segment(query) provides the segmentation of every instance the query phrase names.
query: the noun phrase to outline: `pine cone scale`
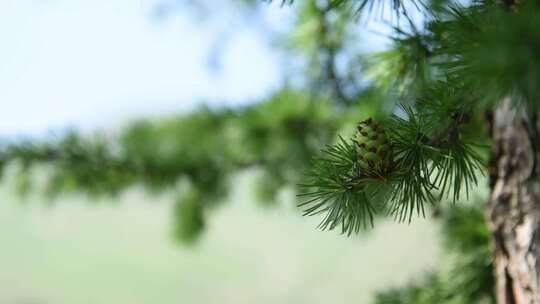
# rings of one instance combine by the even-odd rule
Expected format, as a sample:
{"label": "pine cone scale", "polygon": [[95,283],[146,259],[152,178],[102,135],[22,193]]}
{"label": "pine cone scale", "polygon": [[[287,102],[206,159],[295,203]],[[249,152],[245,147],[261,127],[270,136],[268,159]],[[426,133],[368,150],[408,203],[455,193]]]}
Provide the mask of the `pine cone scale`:
{"label": "pine cone scale", "polygon": [[357,127],[358,131],[355,140],[357,148],[357,159],[361,170],[361,174],[368,177],[378,177],[385,176],[388,172],[393,161],[392,157],[391,144],[388,136],[383,127],[370,118],[359,123]]}

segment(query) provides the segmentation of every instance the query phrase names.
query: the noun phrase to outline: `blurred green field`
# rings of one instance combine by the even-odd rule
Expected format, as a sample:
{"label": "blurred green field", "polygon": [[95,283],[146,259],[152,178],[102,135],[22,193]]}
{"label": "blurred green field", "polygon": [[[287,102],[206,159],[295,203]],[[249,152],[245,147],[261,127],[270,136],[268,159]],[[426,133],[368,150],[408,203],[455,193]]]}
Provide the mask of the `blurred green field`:
{"label": "blurred green field", "polygon": [[[113,202],[104,200],[93,204],[86,198],[63,198],[54,205],[49,205],[37,196],[32,196],[21,203],[6,186],[0,192],[0,304],[121,304],[158,303],[162,304],[195,303],[369,303],[375,290],[395,286],[419,275],[435,266],[438,260],[437,226],[429,220],[417,219],[411,224],[380,223],[375,231],[360,237],[348,238],[333,232],[321,232],[315,229],[317,219],[301,218],[286,193],[282,197],[284,202],[276,208],[265,209],[255,203],[245,187],[239,187],[230,198],[231,203],[216,209],[201,241],[195,247],[186,247],[173,242],[171,230],[171,212],[173,199],[167,195],[153,197],[138,189],[133,189]],[[239,186],[246,185],[249,174],[240,178]]]}

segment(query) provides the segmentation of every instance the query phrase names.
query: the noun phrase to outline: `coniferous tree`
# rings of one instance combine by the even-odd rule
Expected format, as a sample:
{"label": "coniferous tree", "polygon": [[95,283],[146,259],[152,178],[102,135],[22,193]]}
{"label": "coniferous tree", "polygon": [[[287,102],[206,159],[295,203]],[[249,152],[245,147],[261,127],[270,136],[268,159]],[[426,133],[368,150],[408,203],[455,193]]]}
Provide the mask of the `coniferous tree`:
{"label": "coniferous tree", "polygon": [[[317,160],[307,186],[306,214],[325,214],[321,227],[331,229],[339,227],[346,233],[356,232],[378,212],[394,215],[395,219],[410,221],[414,214],[424,215],[424,207],[446,198],[456,201],[473,190],[484,167],[480,139],[473,136],[468,128],[475,127],[478,118],[484,117],[491,146],[489,169],[491,193],[486,212],[492,237],[495,278],[495,293],[498,303],[538,303],[540,299],[538,260],[540,255],[537,232],[540,228],[538,203],[539,195],[538,169],[539,145],[537,114],[539,89],[538,58],[540,37],[536,31],[540,18],[538,3],[530,1],[520,2],[475,1],[467,5],[448,3],[435,7],[421,7],[428,15],[421,30],[410,20],[408,29],[397,26],[393,49],[380,55],[373,60],[383,64],[379,81],[388,88],[396,88],[401,105],[388,120],[367,128],[365,122],[359,125],[356,137],[326,150],[325,155]],[[407,18],[406,7],[398,2],[396,11]],[[373,1],[359,1],[359,10]],[[380,135],[387,128],[388,138]],[[339,1],[344,5],[348,2],[354,5],[355,1]]]}
{"label": "coniferous tree", "polygon": [[[323,216],[320,227],[350,234],[371,227],[376,216],[390,215],[399,221],[411,221],[416,215],[425,216],[428,208],[446,202],[464,201],[473,192],[483,172],[489,173],[491,193],[485,208],[487,230],[475,234],[477,227],[484,227],[478,209],[451,210],[445,217],[447,236],[462,257],[453,274],[433,274],[422,284],[382,294],[377,298],[378,303],[477,303],[494,299],[499,303],[540,303],[540,240],[537,232],[540,228],[540,163],[540,126],[537,120],[540,77],[540,6],[535,1],[473,1],[465,4],[457,1],[297,0],[293,4],[298,10],[296,27],[290,45],[292,51],[308,59],[305,67],[306,85],[298,91],[287,89],[267,101],[244,109],[206,110],[160,123],[139,122],[130,127],[113,143],[101,138],[92,140],[74,134],[53,142],[8,143],[0,154],[1,165],[16,160],[21,166],[20,187],[26,190],[33,163],[52,164],[48,188],[51,195],[64,190],[86,191],[92,194],[114,193],[139,182],[154,190],[177,187],[178,179],[183,181],[177,212],[182,227],[177,230],[179,237],[190,240],[203,228],[206,210],[226,192],[228,177],[237,170],[257,166],[264,168],[268,193],[273,194],[281,185],[301,180],[299,193],[305,214]],[[363,20],[381,14],[392,9],[394,31],[391,49],[362,58],[351,46]],[[493,294],[488,291],[492,269],[494,274]],[[339,68],[339,58],[347,58],[345,70]],[[348,131],[347,126],[357,122],[356,131]],[[488,259],[488,235],[493,248]],[[301,173],[306,167],[310,171],[302,180]],[[331,144],[316,156],[324,143]],[[368,75],[371,79],[359,79],[357,75]],[[305,161],[315,155],[312,164]]]}
{"label": "coniferous tree", "polygon": [[474,203],[476,204],[447,206],[436,212],[436,218],[442,222],[442,229],[444,249],[444,262],[450,262],[451,267],[444,265],[438,271],[426,274],[420,281],[415,281],[399,288],[393,288],[379,292],[375,298],[375,304],[459,304],[478,303],[483,304],[494,303],[493,282],[493,267],[490,256],[489,232],[485,222],[483,211],[479,202]]}

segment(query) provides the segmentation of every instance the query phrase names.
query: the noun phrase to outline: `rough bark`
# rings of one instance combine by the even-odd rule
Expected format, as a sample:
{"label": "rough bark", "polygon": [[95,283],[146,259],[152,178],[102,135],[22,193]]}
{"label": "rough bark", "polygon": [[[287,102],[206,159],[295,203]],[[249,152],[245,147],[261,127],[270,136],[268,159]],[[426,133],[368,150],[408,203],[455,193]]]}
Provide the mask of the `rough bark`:
{"label": "rough bark", "polygon": [[487,220],[492,234],[493,246],[493,259],[496,281],[495,291],[498,304],[540,304],[540,232],[540,186],[538,142],[540,141],[538,137],[539,126],[535,117],[522,108],[511,107],[509,100],[505,100],[502,104],[495,109],[491,117],[492,151],[490,169],[490,178],[491,194],[486,211]]}

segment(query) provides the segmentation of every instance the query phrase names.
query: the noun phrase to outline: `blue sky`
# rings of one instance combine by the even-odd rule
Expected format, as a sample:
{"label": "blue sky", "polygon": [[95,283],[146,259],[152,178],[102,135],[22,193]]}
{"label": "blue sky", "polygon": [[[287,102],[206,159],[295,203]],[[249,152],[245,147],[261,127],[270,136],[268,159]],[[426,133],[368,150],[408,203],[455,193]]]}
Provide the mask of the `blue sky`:
{"label": "blue sky", "polygon": [[[198,21],[181,9],[164,19],[156,19],[155,12],[161,0],[0,0],[0,101],[3,106],[0,115],[0,136],[44,134],[69,127],[88,129],[118,124],[130,118],[189,110],[202,101],[213,104],[232,104],[249,101],[266,94],[279,86],[281,79],[278,56],[269,48],[268,40],[252,27],[231,23],[235,16],[222,16],[207,22]],[[228,42],[223,48],[219,71],[209,69],[209,60],[216,42],[225,36]],[[273,5],[267,9],[275,21],[288,11]],[[227,35],[227,27],[235,27],[234,36]]]}
{"label": "blue sky", "polygon": [[[189,110],[202,103],[214,105],[233,105],[253,101],[277,89],[283,81],[282,60],[270,44],[274,42],[260,24],[277,31],[285,31],[292,19],[293,9],[287,6],[281,7],[278,1],[266,6],[256,14],[240,14],[228,4],[232,0],[197,0],[201,3],[212,3],[211,15],[205,18],[177,5],[181,2],[188,2],[192,0],[0,0],[0,101],[3,109],[0,113],[0,137],[11,137],[55,134],[69,128],[85,130],[118,126],[133,118],[163,115]],[[368,51],[380,49],[384,42],[382,36],[368,31],[363,32],[361,46]],[[370,22],[370,29],[376,32],[387,32],[388,26]],[[364,31],[366,24],[358,24]]]}

